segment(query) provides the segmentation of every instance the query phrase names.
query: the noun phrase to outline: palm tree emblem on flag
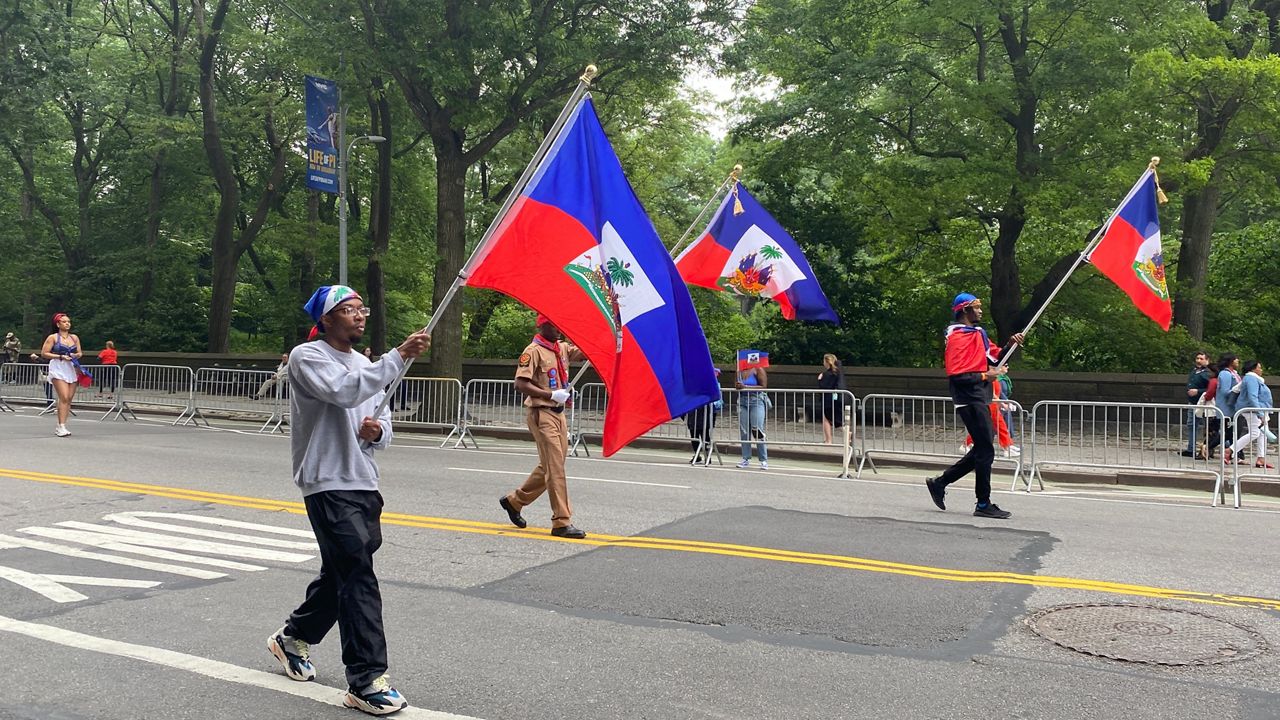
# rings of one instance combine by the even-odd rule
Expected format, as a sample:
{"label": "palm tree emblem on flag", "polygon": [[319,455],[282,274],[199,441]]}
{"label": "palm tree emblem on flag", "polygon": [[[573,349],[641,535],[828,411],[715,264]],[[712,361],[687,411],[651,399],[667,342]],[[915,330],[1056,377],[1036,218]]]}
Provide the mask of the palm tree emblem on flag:
{"label": "palm tree emblem on flag", "polygon": [[1149,289],[1157,294],[1162,299],[1167,300],[1169,296],[1166,280],[1165,266],[1162,253],[1157,245],[1157,252],[1143,259],[1140,253],[1133,266],[1136,275]]}
{"label": "palm tree emblem on flag", "polygon": [[604,264],[593,264],[593,257],[589,254],[583,257],[580,262],[567,266],[565,270],[587,293],[589,297],[599,310],[609,321],[615,334],[623,323],[618,288],[628,288],[634,284],[634,274],[630,269],[631,263],[611,256]]}

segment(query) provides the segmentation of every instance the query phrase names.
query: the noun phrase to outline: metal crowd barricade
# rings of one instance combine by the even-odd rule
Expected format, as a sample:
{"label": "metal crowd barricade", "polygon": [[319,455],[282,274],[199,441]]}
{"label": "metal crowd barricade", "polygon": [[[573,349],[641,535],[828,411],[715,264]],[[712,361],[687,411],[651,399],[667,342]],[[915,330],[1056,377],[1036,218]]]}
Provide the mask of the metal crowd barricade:
{"label": "metal crowd barricade", "polygon": [[192,409],[186,423],[202,421],[209,425],[209,416],[217,416],[232,419],[245,416],[267,416],[259,432],[279,428],[280,396],[275,388],[284,377],[277,378],[276,371],[214,368],[198,368],[193,377]]}
{"label": "metal crowd barricade", "polygon": [[[1164,474],[1207,475],[1215,481],[1214,505],[1225,474],[1224,461],[1183,456],[1188,444],[1188,413],[1202,412],[1204,417],[1197,417],[1197,438],[1215,425],[1221,432],[1224,422],[1216,407],[1179,404],[1138,404],[1086,401],[1040,401],[1032,409],[1030,472],[1040,481],[1044,467],[1061,466],[1098,469],[1129,470]],[[1201,454],[1198,447],[1192,454]]]}
{"label": "metal crowd barricade", "polygon": [[40,405],[45,409],[51,408],[55,405],[52,386],[47,382],[46,365],[31,363],[4,363],[0,368],[0,401],[6,409],[13,411],[4,401],[11,400],[22,404],[30,403]]}
{"label": "metal crowd barricade", "polygon": [[453,447],[465,447],[469,438],[474,447],[479,447],[472,429],[499,429],[504,430],[527,429],[525,418],[524,398],[515,388],[515,380],[492,380],[472,379],[465,387],[460,431]]}
{"label": "metal crowd barricade", "polygon": [[570,451],[576,458],[580,449],[588,458],[591,452],[584,436],[589,433],[602,437],[605,413],[607,408],[607,393],[603,383],[586,383],[574,388],[574,396],[572,404],[569,408]]}
{"label": "metal crowd barricade", "polygon": [[126,412],[136,420],[134,408],[149,407],[179,408],[179,413],[172,426],[188,421],[188,416],[194,413],[194,372],[188,367],[129,363],[124,366],[119,402],[103,419],[113,416],[124,419]]}
{"label": "metal crowd barricade", "polygon": [[[1267,459],[1268,449],[1274,445],[1268,434],[1275,435],[1276,418],[1280,416],[1280,409],[1266,408],[1244,408],[1237,411],[1232,419],[1236,444],[1240,445],[1239,451],[1240,459],[1233,462],[1231,474],[1235,509],[1241,507],[1241,481],[1280,483],[1280,471],[1275,463]],[[1219,478],[1214,495],[1214,505],[1219,501],[1223,480]],[[1222,456],[1228,456],[1225,448]]]}
{"label": "metal crowd barricade", "polygon": [[[740,445],[749,441],[754,452],[756,443],[763,441],[767,446],[776,445],[830,449],[839,453],[841,460],[841,478],[850,478],[850,466],[854,453],[854,441],[857,431],[857,398],[848,390],[789,389],[751,390],[723,389],[724,406],[713,435],[714,441]],[[748,397],[761,394],[766,398],[763,437],[758,436],[753,426],[744,434],[742,411],[750,407]],[[823,419],[830,416],[832,423],[832,443],[826,443]]]}
{"label": "metal crowd barricade", "polygon": [[[955,410],[954,400],[946,396],[926,396],[871,394],[860,399],[860,457],[856,476],[860,477],[865,466],[869,463],[873,471],[878,473],[873,456],[887,457],[918,458],[952,462],[967,452],[966,444],[967,430]],[[1012,465],[1015,487],[1022,472],[1024,459],[1018,443],[1023,437],[1023,413],[1020,405],[1012,400],[998,400],[1000,409],[1011,411],[1007,421],[1013,421],[1009,428],[1014,443],[1007,449],[996,446],[995,464],[1003,466]],[[1030,477],[1025,481],[1030,489]]]}
{"label": "metal crowd barricade", "polygon": [[459,380],[452,378],[406,378],[402,380],[388,406],[395,424],[415,427],[448,429],[448,433],[440,447],[457,437],[459,443],[465,445],[465,438],[463,430],[463,386]]}
{"label": "metal crowd barricade", "polygon": [[[117,365],[90,365],[82,364],[81,368],[91,376],[93,381],[89,386],[78,388],[73,399],[72,408],[86,406],[100,408],[104,408],[104,414],[99,419],[104,419],[114,412],[122,400],[120,390],[121,367]],[[54,406],[42,410],[42,414],[53,411]]]}
{"label": "metal crowd barricade", "polygon": [[[713,456],[720,458],[720,444],[738,444],[742,442],[739,400],[751,393],[763,394],[768,400],[764,415],[764,444],[769,445],[827,448],[840,452],[842,461],[842,477],[848,477],[856,429],[856,399],[850,391],[790,390],[743,391],[726,389],[722,391],[724,406],[720,412],[695,414],[695,421],[700,418],[711,422],[709,446],[697,432],[691,433],[686,418],[678,417],[657,426],[643,435],[646,440],[668,441],[693,448],[693,464],[709,465]],[[604,386],[598,382],[580,386],[572,411],[572,449],[587,448],[586,436],[602,436],[607,397]],[[839,424],[833,423],[833,443],[825,443],[822,421],[825,412],[840,417]],[[761,442],[758,438],[752,438],[751,443]]]}

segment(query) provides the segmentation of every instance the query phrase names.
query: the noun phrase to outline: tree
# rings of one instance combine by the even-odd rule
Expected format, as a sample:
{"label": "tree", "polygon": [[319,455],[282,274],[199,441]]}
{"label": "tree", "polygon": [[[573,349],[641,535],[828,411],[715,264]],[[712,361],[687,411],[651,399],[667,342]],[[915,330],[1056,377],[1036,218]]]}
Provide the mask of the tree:
{"label": "tree", "polygon": [[[934,263],[948,255],[968,257],[971,246],[989,247],[983,281],[990,289],[990,312],[1002,339],[1019,330],[1079,252],[1102,207],[1097,198],[1116,197],[1098,179],[1114,182],[1111,163],[1124,162],[1129,176],[1141,170],[1136,160],[1115,151],[1124,141],[1091,116],[1123,93],[1130,51],[1145,47],[1141,24],[1151,20],[1151,8],[1131,6],[1122,11],[1105,2],[1056,3],[1038,0],[992,3],[976,0],[949,0],[885,4],[855,0],[764,0],[750,10],[744,39],[730,56],[745,85],[778,85],[776,97],[742,103],[749,120],[739,128],[739,136],[769,142],[776,151],[811,159],[863,206],[869,233],[886,254],[910,262]],[[1024,280],[1023,265],[1031,257],[1043,268],[1032,285]],[[1066,235],[1046,232],[1064,219],[1086,220]],[[937,254],[903,258],[902,247],[926,244]],[[1094,206],[1092,217],[1079,209],[1090,200]]]}
{"label": "tree", "polygon": [[[459,0],[359,0],[363,19],[373,35],[370,50],[402,90],[414,117],[431,140],[436,162],[436,260],[433,283],[433,303],[438,307],[466,259],[468,219],[466,197],[468,172],[522,125],[557,112],[585,66],[593,62],[601,68],[598,84],[620,94],[675,84],[682,65],[707,53],[716,33],[728,24],[737,3],[706,6],[650,0],[605,6],[594,2],[547,0],[470,3]],[[462,351],[462,306],[456,303],[444,312],[431,353],[432,375],[460,376]]]}
{"label": "tree", "polygon": [[240,258],[252,247],[273,205],[285,172],[289,137],[280,135],[276,129],[273,106],[268,102],[263,119],[263,130],[270,158],[270,167],[251,214],[246,215],[241,207],[242,185],[247,183],[239,164],[234,164],[223,141],[223,131],[219,124],[216,61],[231,0],[218,0],[211,17],[207,16],[204,0],[195,0],[194,12],[200,48],[199,63],[199,99],[203,117],[203,143],[219,198],[211,240],[212,256],[212,286],[208,323],[208,352],[227,352]]}

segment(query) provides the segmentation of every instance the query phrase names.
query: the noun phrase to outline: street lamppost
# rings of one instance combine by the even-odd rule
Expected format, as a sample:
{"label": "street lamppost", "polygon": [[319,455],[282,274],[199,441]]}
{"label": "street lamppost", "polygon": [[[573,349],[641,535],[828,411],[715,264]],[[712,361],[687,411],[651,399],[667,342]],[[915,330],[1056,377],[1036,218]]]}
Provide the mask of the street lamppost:
{"label": "street lamppost", "polygon": [[354,145],[362,141],[373,143],[385,142],[386,138],[378,135],[363,135],[353,139],[345,147],[340,155],[338,164],[339,186],[339,249],[340,253],[339,280],[339,285],[348,285],[347,217],[346,178],[349,156]]}

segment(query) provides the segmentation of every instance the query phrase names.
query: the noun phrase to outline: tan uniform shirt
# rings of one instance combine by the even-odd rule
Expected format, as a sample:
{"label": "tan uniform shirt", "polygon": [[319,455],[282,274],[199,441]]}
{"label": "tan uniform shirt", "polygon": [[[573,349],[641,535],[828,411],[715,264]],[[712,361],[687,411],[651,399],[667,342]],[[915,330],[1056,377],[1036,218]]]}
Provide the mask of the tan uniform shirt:
{"label": "tan uniform shirt", "polygon": [[[571,378],[556,378],[555,387],[551,383],[552,372],[558,374],[556,354],[551,350],[533,341],[529,344],[521,354],[515,374],[516,378],[527,378],[536,386],[549,392],[567,387]],[[567,374],[570,358],[578,359],[582,354],[576,347],[564,341],[560,341],[561,360]],[[559,407],[556,403],[548,399],[526,396],[523,404],[527,407]]]}

